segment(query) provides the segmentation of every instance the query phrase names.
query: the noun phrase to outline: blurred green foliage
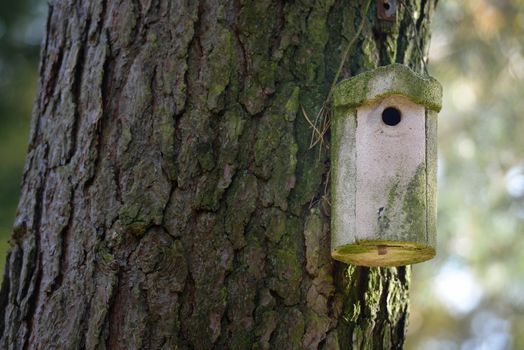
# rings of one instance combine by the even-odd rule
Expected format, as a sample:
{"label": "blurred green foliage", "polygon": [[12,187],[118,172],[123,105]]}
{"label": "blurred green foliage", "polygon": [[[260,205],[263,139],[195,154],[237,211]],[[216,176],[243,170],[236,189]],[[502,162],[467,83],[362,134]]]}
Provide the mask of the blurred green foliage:
{"label": "blurred green foliage", "polygon": [[[414,267],[411,292],[411,314],[406,348],[427,350],[442,349],[524,349],[524,255],[521,251],[524,246],[524,55],[524,0],[440,0],[434,19],[429,71],[444,85],[444,107],[439,116],[439,237],[438,257],[431,261]],[[45,4],[42,0],[19,0],[15,2],[0,1],[0,265],[4,264],[4,255],[16,208],[27,140],[28,126],[36,86],[38,53],[44,26]]]}
{"label": "blurred green foliage", "polygon": [[0,259],[0,270],[3,274],[4,260],[16,208],[20,187],[20,181],[25,156],[31,111],[35,93],[39,49],[44,25],[46,6],[41,0],[18,0],[13,2],[5,1],[0,1]]}
{"label": "blurred green foliage", "polygon": [[428,350],[439,349],[524,349],[524,243],[524,0],[455,0],[439,2],[432,27],[433,32],[430,53],[430,73],[442,82],[444,89],[443,109],[439,116],[439,202],[438,257],[431,262],[414,267],[412,279],[411,314],[407,348]]}

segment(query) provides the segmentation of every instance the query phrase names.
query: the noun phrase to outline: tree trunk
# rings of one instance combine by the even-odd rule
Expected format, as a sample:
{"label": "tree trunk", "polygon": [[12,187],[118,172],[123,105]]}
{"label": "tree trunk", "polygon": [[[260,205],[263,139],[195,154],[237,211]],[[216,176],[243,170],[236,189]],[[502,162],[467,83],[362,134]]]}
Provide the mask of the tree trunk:
{"label": "tree trunk", "polygon": [[397,23],[377,19],[376,1],[222,1],[81,1],[69,0],[50,3],[40,69],[40,86],[32,120],[23,187],[0,295],[0,347],[6,349],[249,349],[385,349],[402,347],[407,319],[409,268],[358,268],[333,262],[329,254],[329,134],[322,144],[310,149],[312,130],[306,116],[313,120],[325,101],[347,45],[354,38],[340,78],[396,61],[421,71],[421,56],[428,44],[434,0],[398,1]]}

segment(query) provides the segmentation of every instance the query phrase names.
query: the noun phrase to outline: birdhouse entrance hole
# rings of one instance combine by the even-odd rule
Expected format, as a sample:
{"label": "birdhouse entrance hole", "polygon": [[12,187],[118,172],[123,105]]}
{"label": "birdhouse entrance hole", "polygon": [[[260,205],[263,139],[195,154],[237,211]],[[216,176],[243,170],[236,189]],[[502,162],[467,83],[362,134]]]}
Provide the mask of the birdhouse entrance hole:
{"label": "birdhouse entrance hole", "polygon": [[382,120],[386,125],[390,126],[394,126],[400,123],[401,119],[401,113],[397,108],[393,107],[388,107],[387,109],[386,107],[382,113]]}

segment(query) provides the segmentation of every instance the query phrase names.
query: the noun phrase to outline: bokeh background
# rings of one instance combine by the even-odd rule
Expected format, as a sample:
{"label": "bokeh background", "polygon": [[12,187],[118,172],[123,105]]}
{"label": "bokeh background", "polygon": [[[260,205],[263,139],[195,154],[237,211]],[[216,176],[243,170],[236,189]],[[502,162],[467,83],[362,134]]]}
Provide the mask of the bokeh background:
{"label": "bokeh background", "polygon": [[[439,2],[432,25],[433,35],[431,46],[429,72],[444,85],[444,107],[439,116],[439,242],[437,259],[413,267],[411,295],[411,314],[406,348],[427,350],[524,349],[524,51],[524,0],[450,0]],[[2,272],[9,237],[16,208],[26,148],[32,103],[36,93],[38,57],[47,8],[44,0],[0,1],[0,267]]]}
{"label": "bokeh background", "polygon": [[38,72],[38,62],[40,45],[45,26],[45,18],[47,11],[46,2],[41,0],[18,0],[14,1],[0,0],[0,272],[0,281],[4,270],[5,256],[11,231],[20,190],[20,184],[27,146],[29,129],[29,123],[33,102],[35,98]]}

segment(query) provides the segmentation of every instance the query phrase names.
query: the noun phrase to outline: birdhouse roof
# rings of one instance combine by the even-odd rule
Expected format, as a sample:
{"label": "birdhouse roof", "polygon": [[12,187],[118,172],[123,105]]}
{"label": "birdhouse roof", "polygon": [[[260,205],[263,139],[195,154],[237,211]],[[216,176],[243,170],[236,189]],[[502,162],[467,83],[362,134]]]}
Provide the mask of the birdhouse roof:
{"label": "birdhouse roof", "polygon": [[441,108],[442,98],[442,87],[438,81],[434,78],[416,73],[406,66],[401,64],[390,64],[392,65],[383,66],[373,70],[364,72],[353,77],[342,81],[336,86],[333,95],[333,102],[335,107],[356,107],[373,102],[379,99],[392,95],[401,95],[406,97],[416,103],[423,105],[427,108],[438,112]]}

